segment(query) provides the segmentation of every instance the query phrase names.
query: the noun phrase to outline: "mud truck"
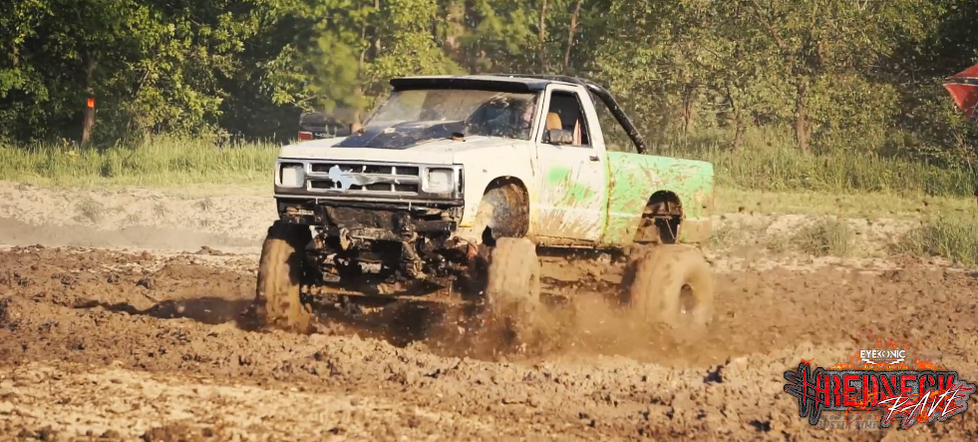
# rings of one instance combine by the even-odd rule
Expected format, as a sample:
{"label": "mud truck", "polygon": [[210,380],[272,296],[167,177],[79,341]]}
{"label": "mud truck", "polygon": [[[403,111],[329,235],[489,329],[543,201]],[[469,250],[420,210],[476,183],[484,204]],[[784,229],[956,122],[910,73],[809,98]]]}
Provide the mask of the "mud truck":
{"label": "mud truck", "polygon": [[[295,143],[282,148],[274,170],[274,192],[279,218],[268,230],[260,257],[255,310],[266,325],[290,328],[307,326],[309,310],[302,298],[313,288],[332,283],[375,291],[381,283],[404,288],[417,284],[458,288],[458,298],[480,304],[489,315],[508,324],[505,329],[514,337],[529,323],[539,302],[541,265],[537,253],[543,250],[598,250],[623,252],[627,258],[619,301],[625,310],[684,332],[707,325],[713,314],[713,289],[710,268],[696,244],[708,239],[713,201],[713,166],[706,162],[648,155],[644,141],[608,90],[588,80],[559,76],[470,75],[466,76],[418,76],[392,79],[390,95],[346,136]],[[617,141],[608,129],[620,130]]]}

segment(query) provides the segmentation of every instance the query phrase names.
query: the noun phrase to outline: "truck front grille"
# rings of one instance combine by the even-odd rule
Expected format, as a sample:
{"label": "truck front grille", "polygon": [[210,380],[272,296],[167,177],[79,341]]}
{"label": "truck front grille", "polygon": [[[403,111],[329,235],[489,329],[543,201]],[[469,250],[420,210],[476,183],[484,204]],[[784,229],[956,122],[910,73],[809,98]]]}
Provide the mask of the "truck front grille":
{"label": "truck front grille", "polygon": [[310,171],[314,173],[328,173],[333,166],[339,166],[345,172],[355,172],[368,174],[387,175],[405,175],[418,176],[420,171],[418,166],[395,165],[367,164],[360,164],[315,162],[310,164]]}
{"label": "truck front grille", "polygon": [[[304,172],[305,182],[302,190],[308,195],[320,195],[339,198],[346,197],[384,197],[400,199],[421,198],[443,199],[448,198],[461,198],[461,166],[444,165],[401,164],[315,160],[284,160],[279,161],[279,167],[290,167],[301,166]],[[431,169],[449,170],[454,173],[455,188],[452,192],[437,194],[427,194],[425,178]]]}
{"label": "truck front grille", "polygon": [[367,193],[371,194],[380,193],[404,195],[418,195],[420,191],[420,167],[416,166],[355,163],[321,162],[310,162],[307,167],[307,187],[309,191],[318,192],[331,192],[347,194],[354,193]]}

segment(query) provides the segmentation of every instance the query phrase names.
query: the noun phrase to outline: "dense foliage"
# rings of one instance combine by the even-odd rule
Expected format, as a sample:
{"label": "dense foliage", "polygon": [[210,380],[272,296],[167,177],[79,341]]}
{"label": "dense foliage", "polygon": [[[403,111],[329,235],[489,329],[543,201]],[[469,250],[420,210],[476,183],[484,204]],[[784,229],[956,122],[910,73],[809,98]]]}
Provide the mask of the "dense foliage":
{"label": "dense foliage", "polygon": [[[102,145],[159,132],[283,139],[294,135],[302,109],[348,107],[365,112],[385,93],[390,76],[421,73],[506,72],[555,73],[588,76],[613,90],[648,138],[659,146],[700,143],[733,151],[762,148],[750,140],[764,139],[808,153],[845,150],[910,156],[934,161],[971,162],[977,140],[974,127],[964,123],[941,84],[944,78],[978,61],[978,0],[726,0],[255,0],[11,0],[0,5],[0,137],[10,142],[55,141],[65,138]],[[87,98],[95,97],[94,125],[85,123]]]}

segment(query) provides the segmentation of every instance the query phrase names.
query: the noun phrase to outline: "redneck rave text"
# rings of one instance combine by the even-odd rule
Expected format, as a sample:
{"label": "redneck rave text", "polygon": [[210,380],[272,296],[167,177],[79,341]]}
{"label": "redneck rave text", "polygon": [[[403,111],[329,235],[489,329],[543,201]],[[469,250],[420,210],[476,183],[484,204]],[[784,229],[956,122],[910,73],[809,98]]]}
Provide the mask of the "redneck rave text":
{"label": "redneck rave text", "polygon": [[967,402],[971,394],[976,391],[976,386],[958,379],[956,371],[885,371],[863,370],[829,370],[819,367],[812,370],[810,363],[801,362],[796,371],[786,371],[783,376],[788,382],[785,386],[785,392],[797,398],[800,417],[807,417],[810,425],[817,425],[823,411],[882,411],[880,427],[888,428],[896,418],[901,420],[900,428],[907,429],[918,423],[924,423],[936,420],[942,422],[967,410]]}

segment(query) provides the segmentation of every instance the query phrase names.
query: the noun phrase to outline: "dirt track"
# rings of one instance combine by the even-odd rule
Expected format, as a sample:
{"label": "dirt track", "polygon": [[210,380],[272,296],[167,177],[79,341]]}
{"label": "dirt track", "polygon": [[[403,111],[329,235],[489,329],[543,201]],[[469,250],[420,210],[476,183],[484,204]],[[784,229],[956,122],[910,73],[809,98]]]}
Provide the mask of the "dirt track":
{"label": "dirt track", "polygon": [[[544,354],[500,360],[478,345],[470,346],[443,319],[452,317],[452,310],[395,307],[363,317],[358,312],[324,309],[322,332],[308,336],[249,330],[237,315],[253,297],[256,254],[250,247],[253,235],[239,235],[242,245],[203,238],[213,246],[244,246],[241,254],[138,252],[74,248],[17,248],[0,252],[0,439],[161,440],[757,440],[786,441],[817,440],[978,440],[978,405],[950,421],[902,431],[815,429],[798,416],[797,402],[782,392],[782,373],[803,358],[830,365],[865,344],[864,330],[944,353],[944,363],[972,382],[978,379],[978,318],[975,277],[969,272],[947,270],[916,261],[880,263],[881,271],[858,271],[838,265],[802,269],[745,264],[728,256],[717,256],[718,310],[712,337],[691,349],[677,350],[627,327],[601,299],[619,275],[552,261],[545,263],[546,291],[581,294],[574,321],[564,325]],[[20,243],[45,242],[24,230]],[[185,236],[178,249],[194,245]]]}

